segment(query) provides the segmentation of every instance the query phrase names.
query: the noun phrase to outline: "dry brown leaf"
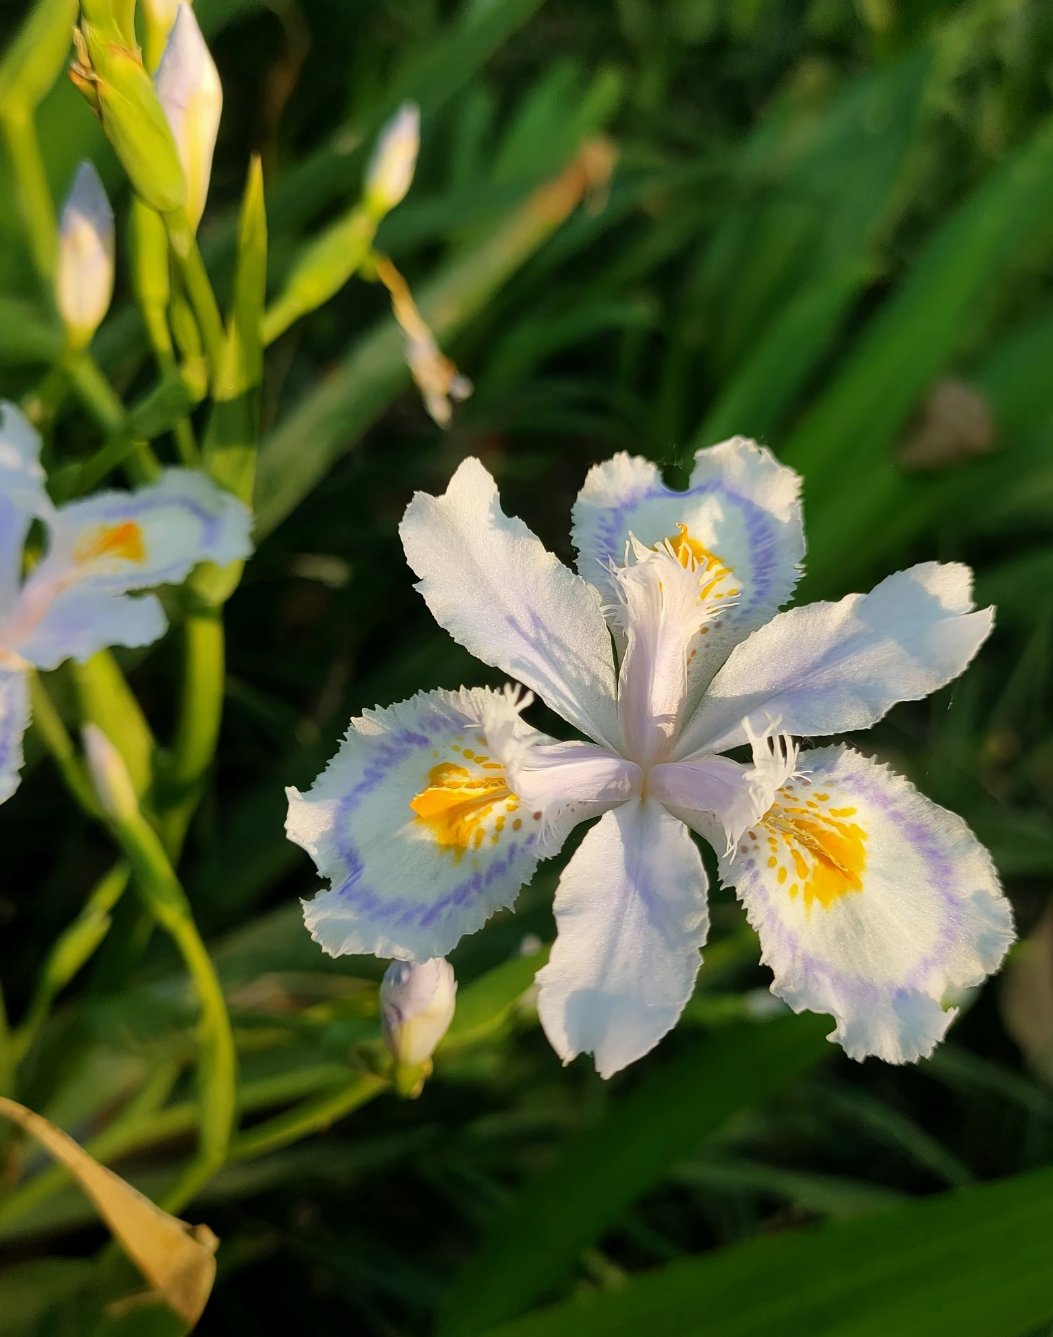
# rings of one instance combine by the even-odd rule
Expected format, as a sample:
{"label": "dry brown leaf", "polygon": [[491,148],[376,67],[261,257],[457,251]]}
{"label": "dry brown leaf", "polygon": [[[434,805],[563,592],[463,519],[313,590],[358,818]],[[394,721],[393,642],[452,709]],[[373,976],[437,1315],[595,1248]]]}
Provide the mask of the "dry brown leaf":
{"label": "dry brown leaf", "polygon": [[995,446],[996,430],[990,406],[978,389],[963,380],[947,376],[934,384],[912,419],[905,428],[897,449],[900,461],[906,468],[924,470],[943,469],[959,465],[976,456],[989,453]]}
{"label": "dry brown leaf", "polygon": [[48,1120],[15,1101],[0,1096],[0,1113],[25,1130],[69,1171],[97,1209],[124,1251],[174,1312],[192,1326],[203,1313],[215,1279],[217,1238],[207,1226],[190,1226],[160,1209],[122,1178],[92,1158],[75,1140]]}

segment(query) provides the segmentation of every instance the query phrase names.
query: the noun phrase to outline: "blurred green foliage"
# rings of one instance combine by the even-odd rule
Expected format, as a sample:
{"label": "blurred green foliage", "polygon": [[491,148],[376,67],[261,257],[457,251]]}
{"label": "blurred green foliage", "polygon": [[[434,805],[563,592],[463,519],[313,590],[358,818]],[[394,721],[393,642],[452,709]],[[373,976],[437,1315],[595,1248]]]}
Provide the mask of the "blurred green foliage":
{"label": "blurred green foliage", "polygon": [[[312,778],[353,712],[436,683],[479,682],[479,668],[436,629],[412,589],[394,527],[413,488],[439,489],[462,456],[477,453],[498,476],[507,504],[567,558],[569,506],[589,464],[622,448],[652,456],[676,478],[692,450],[736,431],[759,437],[804,474],[809,557],[805,597],[834,598],[915,560],[950,557],[974,564],[979,598],[998,602],[998,631],[965,679],[927,703],[899,707],[871,741],[936,800],[962,813],[994,853],[1026,935],[1048,905],[1053,864],[1053,230],[1053,8],[1039,0],[667,0],[465,0],[348,5],[332,0],[198,0],[227,95],[202,249],[223,298],[259,307],[258,272],[233,281],[234,241],[249,152],[262,156],[272,298],[317,230],[357,203],[367,144],[403,97],[422,106],[423,148],[414,189],[379,232],[441,340],[476,386],[444,435],[422,413],[380,288],[349,286],[269,348],[259,402],[246,403],[237,370],[260,352],[230,347],[232,389],[212,442],[242,486],[252,414],[263,422],[255,489],[260,547],[227,611],[227,692],[222,744],[180,868],[230,1006],[238,1050],[241,1130],[228,1163],[191,1205],[222,1239],[217,1287],[201,1333],[505,1334],[899,1333],[1023,1337],[1053,1320],[1053,1269],[1049,1265],[1053,1096],[1035,1074],[1053,1050],[1053,1019],[1039,987],[1000,1011],[998,980],[974,1000],[934,1059],[909,1070],[854,1065],[822,1043],[823,1022],[761,1015],[756,945],[727,892],[714,893],[714,935],[696,1000],[662,1050],[607,1086],[582,1065],[561,1071],[521,1000],[533,963],[517,955],[525,933],[551,939],[552,869],[456,957],[461,1013],[419,1103],[382,1096],[361,1056],[376,1039],[375,962],[323,959],[302,929],[296,899],[315,886],[307,859],[283,839],[283,786]],[[168,1192],[194,1149],[193,1006],[176,958],[114,887],[84,908],[112,854],[33,748],[24,788],[6,808],[0,972],[11,1019],[24,1019],[50,948],[71,924],[16,1092],[156,1198]],[[102,1235],[86,1202],[27,1152],[17,1182],[0,1190],[0,1312],[4,1337],[82,1333]],[[127,270],[128,195],[112,152],[72,87],[59,79],[38,110],[48,182],[60,199],[80,157],[92,156],[117,202],[121,301],[94,345],[103,371],[159,442],[193,403],[151,371]],[[11,398],[34,393],[58,350],[14,207],[0,210],[0,389]],[[617,169],[573,210],[539,211],[536,194],[602,133],[617,145]],[[180,666],[167,644],[126,664],[150,722],[167,728]],[[66,460],[89,455],[101,431],[75,400],[57,422]],[[250,193],[241,228],[258,271],[265,253]],[[7,13],[8,78],[23,60]],[[1037,968],[1053,975],[1047,939]]]}

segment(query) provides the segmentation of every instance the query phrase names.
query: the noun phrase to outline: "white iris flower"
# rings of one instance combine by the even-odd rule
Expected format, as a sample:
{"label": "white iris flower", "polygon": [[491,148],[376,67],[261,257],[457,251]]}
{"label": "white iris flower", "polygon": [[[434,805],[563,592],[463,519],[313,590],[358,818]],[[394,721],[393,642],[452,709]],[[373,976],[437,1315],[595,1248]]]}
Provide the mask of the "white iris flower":
{"label": "white iris flower", "polygon": [[[28,669],[52,670],[67,658],[83,661],[106,646],[146,646],[166,631],[166,618],[157,596],[131,597],[130,592],[180,582],[202,560],[226,564],[250,553],[250,515],[242,504],[198,472],[168,469],[154,482],[134,492],[106,491],[56,508],[45,490],[38,433],[14,405],[0,402],[0,803],[17,789],[23,759],[22,738],[29,722]],[[42,520],[48,538],[42,561],[23,579],[23,550],[32,521]]]}
{"label": "white iris flower", "polygon": [[[795,1009],[833,1014],[835,1038],[852,1057],[904,1062],[930,1053],[953,1019],[940,1000],[996,970],[1013,936],[1012,917],[989,856],[960,819],[927,800],[904,779],[840,744],[799,755],[789,736],[823,736],[869,727],[898,701],[922,698],[962,673],[992,628],[992,610],[972,611],[970,570],[960,565],[927,563],[893,575],[866,594],[777,613],[794,588],[804,553],[798,476],[741,437],[698,453],[688,491],[669,490],[652,463],[622,454],[591,470],[573,511],[579,575],[562,565],[521,521],[502,513],[494,482],[478,460],[462,463],[443,497],[415,496],[400,530],[419,588],[438,623],[478,658],[520,680],[586,738],[559,742],[526,725],[516,693],[473,689],[428,692],[352,721],[345,742],[307,795],[289,790],[288,835],[307,850],[332,886],[304,906],[308,929],[329,954],[368,953],[420,961],[443,955],[514,897],[540,860],[556,853],[575,824],[598,817],[562,873],[554,904],[558,938],[538,980],[540,1021],[564,1061],[585,1051],[606,1077],[648,1052],[675,1023],[692,992],[708,927],[705,872],[692,830],[716,846],[722,880],[735,886],[774,975],[772,990]],[[749,765],[721,755],[746,743],[753,748]]]}

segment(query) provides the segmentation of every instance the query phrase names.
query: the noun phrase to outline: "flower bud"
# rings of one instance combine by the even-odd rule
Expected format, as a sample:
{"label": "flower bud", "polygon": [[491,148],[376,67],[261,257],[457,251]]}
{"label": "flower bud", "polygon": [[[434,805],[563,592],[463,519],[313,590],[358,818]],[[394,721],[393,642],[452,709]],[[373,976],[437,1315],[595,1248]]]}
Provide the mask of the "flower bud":
{"label": "flower bud", "polygon": [[191,227],[196,230],[204,210],[211,174],[213,156],[222,109],[222,89],[219,76],[192,9],[187,3],[181,3],[155,76],[157,94],[172,132],[187,181],[186,211]]}
{"label": "flower bud", "polygon": [[433,958],[423,963],[393,961],[385,972],[380,989],[381,1020],[385,1043],[400,1067],[415,1068],[427,1063],[451,1023],[455,1011],[456,982],[452,966],[443,958]]}
{"label": "flower bud", "polygon": [[420,142],[420,108],[412,102],[405,102],[382,130],[367,170],[365,185],[365,200],[367,208],[376,215],[383,215],[398,205],[407,193],[413,178]]}
{"label": "flower bud", "polygon": [[136,193],[154,210],[164,214],[185,206],[187,186],[176,145],[156,92],[138,54],[115,40],[112,33],[85,21],[74,33],[77,57],[69,75],[99,116],[105,132]]}
{"label": "flower bud", "polygon": [[146,67],[151,72],[155,71],[161,59],[167,40],[175,21],[181,0],[142,0],[141,8],[144,25],[144,51]]}
{"label": "flower bud", "polygon": [[81,348],[88,344],[108,310],[113,295],[115,239],[114,216],[104,188],[93,165],[85,160],[79,166],[61,214],[56,282],[56,301],[72,347]]}
{"label": "flower bud", "polygon": [[82,727],[82,737],[91,779],[101,807],[107,816],[117,821],[133,817],[139,812],[139,805],[134,786],[125,762],[106,734],[94,724],[89,722]]}

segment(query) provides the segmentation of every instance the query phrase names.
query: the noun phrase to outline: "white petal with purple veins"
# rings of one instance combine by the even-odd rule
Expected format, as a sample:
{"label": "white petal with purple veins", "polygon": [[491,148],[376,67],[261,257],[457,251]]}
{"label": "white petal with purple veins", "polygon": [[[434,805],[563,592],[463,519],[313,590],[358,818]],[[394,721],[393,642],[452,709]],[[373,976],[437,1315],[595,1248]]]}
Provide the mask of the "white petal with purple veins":
{"label": "white petal with purple veins", "polygon": [[613,650],[596,591],[562,564],[520,520],[502,513],[495,482],[478,460],[468,458],[459,467],[442,497],[416,493],[399,528],[408,562],[420,579],[418,587],[437,622],[474,655],[507,673],[534,690],[555,711],[599,743],[615,747],[619,740]]}
{"label": "white petal with purple veins", "polygon": [[744,742],[751,724],[760,732],[770,719],[778,719],[782,730],[800,737],[821,736],[869,727],[898,702],[923,698],[962,673],[992,629],[993,609],[973,611],[971,570],[960,564],[924,563],[886,578],[866,595],[854,594],[836,603],[815,603],[783,612],[737,647],[710,685],[705,697],[677,744],[677,757],[724,750]]}
{"label": "white petal with purple veins", "polygon": [[528,811],[509,787],[503,764],[496,760],[483,723],[506,710],[515,717],[509,725],[524,738],[544,738],[518,720],[518,710],[508,696],[483,689],[424,692],[400,704],[353,720],[341,748],[307,793],[289,789],[288,836],[308,852],[332,887],[304,904],[304,917],[311,934],[330,955],[365,953],[423,961],[447,954],[463,935],[479,929],[496,910],[511,905],[538,862],[537,836],[542,814]]}
{"label": "white petal with purple veins", "polygon": [[22,739],[29,722],[30,712],[27,682],[25,672],[17,669],[0,669],[0,802],[6,801],[19,786],[23,757]]}
{"label": "white petal with purple veins", "polygon": [[952,991],[978,984],[998,967],[1013,938],[1012,915],[989,856],[960,818],[929,801],[904,779],[848,748],[828,747],[801,756],[807,778],[788,782],[763,820],[743,836],[732,855],[721,860],[721,879],[734,886],[761,941],[763,960],[773,971],[772,991],[795,1009],[832,1014],[837,1024],[832,1036],[856,1060],[873,1055],[891,1063],[907,1062],[930,1054],[954,1017],[940,1003]]}
{"label": "white petal with purple veins", "polygon": [[28,583],[53,589],[88,583],[98,589],[116,593],[181,582],[198,563],[208,561],[223,565],[247,556],[251,550],[249,513],[239,500],[196,470],[168,469],[154,482],[134,492],[101,492],[59,508],[49,522],[49,545],[45,558]]}
{"label": "white petal with purple veins", "polygon": [[538,973],[540,1019],[550,1042],[566,1063],[582,1052],[593,1054],[598,1072],[607,1078],[650,1051],[677,1021],[692,992],[708,930],[706,878],[701,859],[686,827],[655,802],[631,801],[607,813],[586,835],[561,877],[555,901],[557,936],[548,964]]}
{"label": "white petal with purple veins", "polygon": [[697,641],[690,691],[695,698],[733,645],[765,621],[788,599],[797,581],[804,550],[798,474],[779,463],[769,451],[742,437],[697,452],[689,487],[683,493],[666,487],[655,464],[623,453],[591,469],[573,510],[573,535],[581,574],[600,589],[607,601],[617,597],[609,566],[623,564],[630,533],[646,547],[672,540],[680,553],[693,553],[708,597],[723,602],[724,610]]}

